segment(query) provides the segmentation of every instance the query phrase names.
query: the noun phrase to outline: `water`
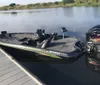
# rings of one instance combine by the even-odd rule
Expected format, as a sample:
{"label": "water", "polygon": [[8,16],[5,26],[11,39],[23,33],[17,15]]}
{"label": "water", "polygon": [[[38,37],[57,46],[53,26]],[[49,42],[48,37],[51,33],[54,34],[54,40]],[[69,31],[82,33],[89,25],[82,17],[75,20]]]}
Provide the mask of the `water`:
{"label": "water", "polygon": [[[69,30],[68,35],[76,36],[77,37],[83,39],[85,39],[85,34],[87,31],[87,30],[96,25],[100,24],[100,7],[72,7],[68,8],[61,8],[43,9],[24,10],[0,11],[0,31],[5,30],[6,30],[9,32],[34,32],[39,28],[43,28],[47,30],[47,32],[59,32],[60,34],[60,29],[61,27],[65,27]],[[92,70],[87,67],[86,57],[85,56],[81,56],[79,59],[71,64],[55,64],[37,63],[23,63],[21,62],[28,70],[34,74],[41,80],[48,85],[100,85],[100,73],[92,71]]]}
{"label": "water", "polygon": [[72,36],[77,36],[77,37],[79,36],[84,37],[84,33],[86,33],[88,29],[94,26],[94,25],[98,25],[100,22],[100,7],[72,7],[70,8],[59,8],[45,9],[41,9],[25,10],[19,10],[5,11],[1,11],[0,14],[0,31],[5,30],[7,30],[9,32],[34,32],[37,30],[35,29],[42,28],[47,29],[47,31],[52,32],[57,31],[55,32],[59,32],[61,27],[64,26],[70,31],[73,32],[69,34],[76,34]]}
{"label": "water", "polygon": [[82,38],[84,35],[84,33],[86,33],[88,29],[94,26],[94,25],[98,25],[100,22],[100,7],[72,7],[70,8],[59,8],[45,9],[41,9],[25,10],[19,10],[5,11],[1,11],[0,14],[0,31],[2,30],[6,30],[10,32],[23,32],[27,31],[30,32],[34,32],[37,30],[35,29],[42,28],[47,29],[49,32],[60,31],[60,29],[63,25],[64,26],[70,31],[75,32],[73,33],[78,32],[80,32],[78,36],[81,34]]}

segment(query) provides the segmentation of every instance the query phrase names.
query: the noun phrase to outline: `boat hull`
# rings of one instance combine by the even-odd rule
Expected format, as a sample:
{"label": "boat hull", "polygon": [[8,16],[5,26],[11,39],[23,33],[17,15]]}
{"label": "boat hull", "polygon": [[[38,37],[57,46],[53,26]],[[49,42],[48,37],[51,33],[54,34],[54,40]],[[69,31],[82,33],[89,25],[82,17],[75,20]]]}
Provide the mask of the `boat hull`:
{"label": "boat hull", "polygon": [[81,57],[79,56],[83,56],[83,54],[81,54],[75,58],[64,58],[60,59],[56,58],[53,58],[49,56],[38,54],[34,52],[27,51],[19,49],[8,47],[4,46],[0,46],[2,49],[3,50],[8,54],[12,56],[12,59],[16,59],[17,61],[24,62],[36,62],[49,63],[60,63],[69,64],[75,61]]}

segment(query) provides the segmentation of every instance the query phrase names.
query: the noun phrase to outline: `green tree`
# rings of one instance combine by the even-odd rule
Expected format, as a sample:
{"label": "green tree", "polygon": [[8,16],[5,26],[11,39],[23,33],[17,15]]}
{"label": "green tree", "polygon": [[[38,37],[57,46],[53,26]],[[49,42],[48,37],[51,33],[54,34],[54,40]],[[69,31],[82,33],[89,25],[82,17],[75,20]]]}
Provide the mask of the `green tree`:
{"label": "green tree", "polygon": [[62,0],[64,4],[69,3],[73,3],[75,1],[73,0]]}
{"label": "green tree", "polygon": [[58,5],[60,3],[56,1],[56,2],[53,3],[56,5]]}
{"label": "green tree", "polygon": [[75,0],[75,3],[80,4],[81,2],[81,0]]}
{"label": "green tree", "polygon": [[46,3],[50,6],[51,5],[53,5],[53,3],[51,2]]}
{"label": "green tree", "polygon": [[29,8],[33,6],[33,4],[28,4],[27,7]]}
{"label": "green tree", "polygon": [[35,6],[40,6],[40,3],[34,3],[36,4],[32,4]]}
{"label": "green tree", "polygon": [[42,3],[43,6],[47,6],[47,3]]}
{"label": "green tree", "polygon": [[98,0],[93,0],[94,3],[98,2]]}
{"label": "green tree", "polygon": [[95,3],[99,2],[99,0],[88,0],[88,2]]}
{"label": "green tree", "polygon": [[87,0],[81,0],[85,3],[87,3],[89,1]]}
{"label": "green tree", "polygon": [[16,3],[12,3],[10,4],[8,5],[12,7],[16,6]]}

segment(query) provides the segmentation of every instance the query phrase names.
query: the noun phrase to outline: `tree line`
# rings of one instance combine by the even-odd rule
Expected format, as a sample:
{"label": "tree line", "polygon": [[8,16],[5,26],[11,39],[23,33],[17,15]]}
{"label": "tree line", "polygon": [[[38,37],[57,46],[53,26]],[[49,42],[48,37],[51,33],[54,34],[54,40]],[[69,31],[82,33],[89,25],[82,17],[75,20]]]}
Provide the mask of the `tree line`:
{"label": "tree line", "polygon": [[100,0],[62,0],[62,1],[64,4],[69,3],[96,3],[100,2]]}
{"label": "tree line", "polygon": [[38,3],[32,4],[22,5],[14,3],[12,3],[7,6],[0,7],[0,10],[6,10],[19,9],[17,10],[22,9],[27,9],[40,8],[49,8],[62,7],[76,6],[90,6],[88,5],[93,6],[100,6],[100,0],[63,0],[59,2],[58,1],[52,2],[42,3]]}

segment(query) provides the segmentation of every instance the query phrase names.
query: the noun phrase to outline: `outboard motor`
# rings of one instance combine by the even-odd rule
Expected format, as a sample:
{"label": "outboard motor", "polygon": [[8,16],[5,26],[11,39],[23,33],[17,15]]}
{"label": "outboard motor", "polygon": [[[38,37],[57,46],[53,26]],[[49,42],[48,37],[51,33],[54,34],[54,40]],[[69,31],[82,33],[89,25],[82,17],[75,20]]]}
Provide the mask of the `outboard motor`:
{"label": "outboard motor", "polygon": [[64,26],[63,28],[62,26],[61,31],[63,34],[63,40],[65,37],[65,32],[67,32],[67,30]]}

